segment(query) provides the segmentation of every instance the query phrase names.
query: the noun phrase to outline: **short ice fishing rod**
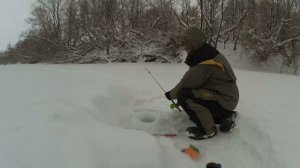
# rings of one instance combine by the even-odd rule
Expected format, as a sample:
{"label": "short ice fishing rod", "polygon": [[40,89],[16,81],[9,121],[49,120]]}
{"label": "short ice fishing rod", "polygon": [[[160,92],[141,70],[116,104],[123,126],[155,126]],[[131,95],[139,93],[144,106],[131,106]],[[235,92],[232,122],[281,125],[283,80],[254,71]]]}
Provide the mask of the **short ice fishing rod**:
{"label": "short ice fishing rod", "polygon": [[[159,86],[164,92],[165,93],[167,92],[165,90],[161,85],[152,74],[146,67],[145,70],[149,73],[152,78]],[[176,104],[173,100],[169,100],[173,103],[170,105],[171,110],[172,109],[176,108],[177,110],[181,112],[181,110]]]}

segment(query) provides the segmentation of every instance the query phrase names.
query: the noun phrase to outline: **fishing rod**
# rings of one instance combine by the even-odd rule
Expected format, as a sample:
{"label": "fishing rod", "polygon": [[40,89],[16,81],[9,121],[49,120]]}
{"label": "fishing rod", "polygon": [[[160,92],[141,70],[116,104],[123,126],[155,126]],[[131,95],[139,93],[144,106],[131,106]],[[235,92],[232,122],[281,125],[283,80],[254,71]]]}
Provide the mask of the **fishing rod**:
{"label": "fishing rod", "polygon": [[[161,85],[152,74],[146,67],[145,69],[149,74],[152,78],[158,85],[163,91],[165,93],[167,92],[165,90]],[[170,105],[171,110],[172,109],[176,108],[177,110],[181,112],[181,110],[176,104],[173,100],[169,100],[173,103]]]}

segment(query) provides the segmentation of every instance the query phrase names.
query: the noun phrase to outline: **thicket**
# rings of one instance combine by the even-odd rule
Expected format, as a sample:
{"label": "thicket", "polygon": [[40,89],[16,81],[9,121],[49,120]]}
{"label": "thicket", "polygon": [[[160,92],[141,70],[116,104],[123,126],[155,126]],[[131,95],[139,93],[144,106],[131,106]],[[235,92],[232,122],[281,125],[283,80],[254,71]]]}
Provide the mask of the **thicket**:
{"label": "thicket", "polygon": [[300,0],[172,0],[37,0],[30,16],[27,21],[31,25],[31,29],[23,33],[22,38],[16,45],[7,47],[6,51],[0,53],[0,60],[1,64],[18,63],[88,63],[111,62],[136,62],[140,61],[151,62],[181,62],[181,51],[178,37],[186,28],[197,27],[205,32],[209,43],[217,48],[217,44],[230,42],[235,44],[234,50],[239,45],[248,50],[253,52],[252,59],[258,62],[266,61],[279,54],[282,58],[282,68],[286,66],[293,66],[296,72],[299,66],[300,48]]}

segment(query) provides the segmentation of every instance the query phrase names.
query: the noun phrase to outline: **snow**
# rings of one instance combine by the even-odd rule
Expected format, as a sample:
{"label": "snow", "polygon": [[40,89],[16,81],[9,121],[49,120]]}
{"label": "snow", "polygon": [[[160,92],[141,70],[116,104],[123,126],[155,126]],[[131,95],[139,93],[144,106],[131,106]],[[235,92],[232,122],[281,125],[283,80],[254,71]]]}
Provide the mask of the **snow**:
{"label": "snow", "polygon": [[[234,49],[234,45],[233,43],[229,43],[225,45],[225,48],[223,43],[218,43],[218,50],[225,55],[233,67],[241,69],[245,69],[253,71],[278,73],[293,74],[300,75],[300,71],[299,70],[295,72],[295,68],[294,64],[289,65],[288,67],[285,63],[283,67],[282,64],[282,55],[279,54],[270,56],[267,61],[259,61],[254,59],[253,55],[256,53],[252,50],[250,51],[246,51],[246,50],[241,47],[243,46],[237,45],[236,51],[232,50]],[[298,66],[300,64],[299,60],[298,62]]]}
{"label": "snow", "polygon": [[[241,97],[237,110],[241,113],[238,127],[231,134],[224,134],[220,133],[212,139],[201,141],[193,141],[185,137],[184,132],[186,127],[193,125],[185,114],[169,109],[169,102],[165,99],[161,90],[146,72],[145,68],[149,69],[166,90],[172,89],[188,68],[183,64],[139,64],[63,65],[12,65],[0,66],[0,167],[7,168],[80,168],[84,167],[89,168],[183,168],[205,167],[206,163],[212,161],[221,163],[224,168],[242,167],[246,168],[261,167],[284,168],[298,168],[300,163],[300,136],[299,125],[300,116],[299,91],[300,81],[299,76],[250,71],[235,68]],[[200,149],[201,155],[199,159],[194,162],[180,150],[190,144],[194,145]],[[178,138],[155,137],[153,133],[178,133]]]}

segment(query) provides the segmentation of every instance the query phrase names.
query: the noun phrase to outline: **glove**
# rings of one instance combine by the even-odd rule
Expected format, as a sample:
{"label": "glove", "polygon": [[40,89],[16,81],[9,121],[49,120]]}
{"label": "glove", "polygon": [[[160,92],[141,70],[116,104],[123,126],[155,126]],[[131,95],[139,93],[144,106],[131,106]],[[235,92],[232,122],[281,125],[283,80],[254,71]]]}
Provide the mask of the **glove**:
{"label": "glove", "polygon": [[165,97],[169,100],[171,100],[170,91],[166,92],[165,93]]}

